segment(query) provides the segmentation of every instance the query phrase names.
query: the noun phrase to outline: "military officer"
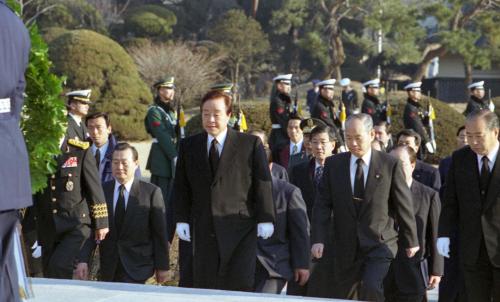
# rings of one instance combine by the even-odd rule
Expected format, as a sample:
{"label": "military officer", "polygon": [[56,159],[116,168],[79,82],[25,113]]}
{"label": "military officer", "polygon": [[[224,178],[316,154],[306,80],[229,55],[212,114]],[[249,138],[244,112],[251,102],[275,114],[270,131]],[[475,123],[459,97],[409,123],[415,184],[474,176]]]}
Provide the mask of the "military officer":
{"label": "military officer", "polygon": [[351,80],[348,78],[344,78],[340,80],[340,84],[342,88],[342,95],[341,99],[346,109],[346,113],[348,117],[349,116],[354,113],[359,113],[359,104],[357,92],[352,88],[351,84]]}
{"label": "military officer", "polygon": [[336,138],[341,152],[345,152],[345,149],[341,133],[341,129],[342,125],[340,119],[340,110],[341,104],[336,104],[334,100],[334,85],[336,81],[335,79],[329,79],[318,83],[319,89],[319,93],[317,101],[311,115],[314,118],[320,119],[330,127],[336,134]]}
{"label": "military officer", "polygon": [[276,88],[276,93],[271,96],[270,111],[270,117],[272,124],[272,129],[270,134],[269,143],[270,147],[274,155],[280,147],[288,142],[287,127],[290,116],[294,110],[290,95],[291,87],[292,74],[277,75],[273,80]]}
{"label": "military officer", "polygon": [[420,102],[421,98],[421,82],[413,82],[415,83],[410,83],[404,87],[408,94],[407,104],[406,104],[404,112],[403,119],[405,129],[411,129],[418,133],[422,140],[421,145],[425,146],[427,152],[434,153],[434,147],[429,136],[426,126],[427,128],[429,121],[429,113],[425,111]]}
{"label": "military officer", "polygon": [[468,88],[470,91],[470,99],[464,112],[465,117],[472,112],[481,110],[488,109],[493,112],[495,108],[494,104],[485,98],[485,94],[484,81],[481,81],[470,84]]}
{"label": "military officer", "polygon": [[231,83],[223,83],[219,84],[216,84],[210,87],[210,90],[220,91],[229,95],[233,94],[232,93],[233,84]]}
{"label": "military officer", "polygon": [[86,126],[83,120],[88,113],[90,104],[91,104],[90,98],[91,94],[91,89],[83,90],[72,91],[66,94],[68,98],[67,102],[68,116],[68,120],[67,137],[73,139],[77,139],[81,141],[87,140],[89,136]]}
{"label": "military officer", "polygon": [[108,232],[108,213],[94,157],[90,151],[88,142],[84,142],[66,136],[62,154],[57,157],[57,170],[49,179],[47,188],[34,199],[38,215],[38,236],[42,250],[42,256],[44,276],[50,278],[71,279],[73,274],[73,265],[86,239],[90,237],[91,227],[94,231],[96,240],[103,240]]}
{"label": "military officer", "polygon": [[177,155],[177,141],[176,132],[177,118],[175,108],[173,103],[175,94],[175,90],[174,77],[168,77],[154,84],[157,94],[154,100],[154,104],[149,107],[145,120],[146,131],[152,136],[153,142],[147,162],[146,169],[151,170],[151,182],[161,188],[165,204],[167,219],[167,232],[170,242],[174,234],[173,223],[173,211],[171,203],[171,189]]}
{"label": "military officer", "polygon": [[387,121],[387,104],[378,99],[380,84],[380,79],[373,79],[362,84],[366,92],[364,94],[364,100],[362,104],[361,112],[367,114],[371,116],[375,125],[380,121]]}

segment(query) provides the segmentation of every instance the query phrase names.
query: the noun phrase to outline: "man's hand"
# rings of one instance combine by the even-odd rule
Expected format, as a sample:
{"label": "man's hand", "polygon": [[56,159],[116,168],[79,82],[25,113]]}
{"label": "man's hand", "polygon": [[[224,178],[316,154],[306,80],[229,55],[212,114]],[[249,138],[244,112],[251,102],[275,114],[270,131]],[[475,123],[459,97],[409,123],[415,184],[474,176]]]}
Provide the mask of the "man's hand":
{"label": "man's hand", "polygon": [[109,228],[101,228],[103,229],[99,229],[95,230],[95,239],[96,241],[100,241],[104,240],[106,236],[109,231]]}
{"label": "man's hand", "polygon": [[294,278],[295,282],[299,284],[300,286],[304,286],[307,282],[309,278],[310,274],[309,270],[307,269],[295,269],[294,274]]}
{"label": "man's hand", "polygon": [[406,253],[408,258],[412,258],[419,250],[420,248],[418,245],[417,247],[413,247],[409,248],[406,249]]}
{"label": "man's hand", "polygon": [[317,243],[313,244],[311,249],[311,253],[313,257],[318,259],[322,258],[324,248],[324,244],[322,243]]}
{"label": "man's hand", "polygon": [[176,232],[178,236],[181,240],[190,242],[190,227],[188,223],[180,222],[179,221],[176,225]]}
{"label": "man's hand", "polygon": [[88,268],[88,264],[86,263],[78,263],[74,274],[77,280],[88,280],[88,275],[89,273]]}
{"label": "man's hand", "polygon": [[431,275],[429,279],[429,285],[428,289],[433,289],[439,284],[441,280],[441,276],[437,276]]}
{"label": "man's hand", "polygon": [[450,239],[447,237],[438,237],[436,245],[438,253],[442,256],[449,258],[450,256],[449,254],[450,250],[449,245],[450,247]]}
{"label": "man's hand", "polygon": [[271,223],[259,223],[257,226],[257,236],[263,238],[263,239],[267,239],[271,237],[274,232],[274,225]]}
{"label": "man's hand", "polygon": [[155,276],[157,283],[162,284],[168,281],[168,270],[155,270]]}

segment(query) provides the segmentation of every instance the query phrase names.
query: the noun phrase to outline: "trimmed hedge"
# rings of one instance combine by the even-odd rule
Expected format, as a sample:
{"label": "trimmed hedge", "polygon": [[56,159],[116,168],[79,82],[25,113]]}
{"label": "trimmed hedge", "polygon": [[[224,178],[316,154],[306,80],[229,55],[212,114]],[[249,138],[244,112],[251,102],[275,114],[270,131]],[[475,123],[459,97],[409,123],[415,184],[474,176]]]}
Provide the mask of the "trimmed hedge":
{"label": "trimmed hedge", "polygon": [[92,110],[109,112],[114,132],[120,139],[131,140],[140,140],[148,138],[143,123],[148,105],[152,101],[152,96],[147,86],[140,78],[136,67],[131,58],[121,46],[107,37],[88,30],[74,30],[61,35],[50,43],[49,53],[54,65],[54,71],[58,74],[67,76],[67,90],[92,88]]}

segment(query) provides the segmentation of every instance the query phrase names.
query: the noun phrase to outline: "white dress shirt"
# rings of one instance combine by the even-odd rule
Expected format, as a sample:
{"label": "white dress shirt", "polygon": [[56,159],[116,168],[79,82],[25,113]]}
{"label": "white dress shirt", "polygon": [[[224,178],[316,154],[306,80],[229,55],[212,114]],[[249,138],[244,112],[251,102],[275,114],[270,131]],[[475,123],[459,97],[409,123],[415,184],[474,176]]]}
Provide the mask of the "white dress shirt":
{"label": "white dress shirt", "polygon": [[[227,128],[222,132],[216,137],[215,137],[217,141],[217,149],[220,157],[222,152],[227,135],[228,130]],[[214,138],[212,135],[208,134],[207,145],[207,154],[209,154],[210,150],[211,144]]]}
{"label": "white dress shirt", "polygon": [[[365,153],[362,157],[363,162],[362,166],[363,170],[364,182],[365,187],[366,187],[367,177],[368,175],[372,152],[371,148],[370,148],[367,153]],[[357,163],[356,162],[358,158],[351,153],[350,160],[350,173],[351,187],[354,194],[354,184],[357,167]]]}
{"label": "white dress shirt", "polygon": [[[499,142],[497,140],[496,145],[492,150],[491,152],[486,155],[488,159],[488,163],[490,172],[492,172],[498,153],[500,146]],[[482,167],[482,161],[483,155],[480,155],[476,154],[477,158],[478,169],[479,173],[481,173]]]}
{"label": "white dress shirt", "polygon": [[[134,179],[133,177],[130,181],[124,184],[125,188],[124,192],[125,210],[127,207],[128,201],[131,188],[131,187],[133,183]],[[117,201],[119,196],[120,188],[121,184],[117,181],[115,179],[115,185],[113,199],[113,209],[115,212]]]}
{"label": "white dress shirt", "polygon": [[290,145],[289,154],[292,155],[293,155],[293,147],[296,146],[297,146],[297,153],[300,153],[302,149],[303,141],[302,139],[301,141],[296,144],[294,144],[294,143],[290,141]]}

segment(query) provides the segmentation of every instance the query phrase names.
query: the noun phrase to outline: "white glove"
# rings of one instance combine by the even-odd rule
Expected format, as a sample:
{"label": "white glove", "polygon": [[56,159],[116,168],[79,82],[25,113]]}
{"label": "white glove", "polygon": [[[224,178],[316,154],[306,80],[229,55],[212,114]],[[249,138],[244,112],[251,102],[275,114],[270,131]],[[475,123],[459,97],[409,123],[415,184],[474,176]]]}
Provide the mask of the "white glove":
{"label": "white glove", "polygon": [[188,223],[184,223],[180,222],[176,224],[176,232],[179,238],[182,240],[190,242],[190,228]]}
{"label": "white glove", "polygon": [[430,143],[432,143],[433,149],[436,153],[437,150],[436,141],[434,140]]}
{"label": "white glove", "polygon": [[495,110],[495,104],[494,103],[490,101],[489,106],[488,106],[490,110],[490,111],[494,112]]}
{"label": "white glove", "polygon": [[437,240],[437,250],[439,254],[445,257],[449,258],[449,251],[450,239],[447,237],[439,237]]}
{"label": "white glove", "polygon": [[33,250],[32,253],[32,257],[36,259],[36,258],[40,258],[42,254],[42,247],[38,245],[38,243],[36,240],[35,242],[31,248]]}
{"label": "white glove", "polygon": [[257,233],[258,237],[260,237],[264,239],[267,239],[271,237],[274,232],[274,225],[271,223],[259,223],[257,227]]}
{"label": "white glove", "polygon": [[429,153],[434,154],[435,150],[434,152],[434,148],[431,142],[427,142],[425,145],[426,148]]}
{"label": "white glove", "polygon": [[342,153],[347,152],[347,148],[343,145],[339,147],[339,151]]}

